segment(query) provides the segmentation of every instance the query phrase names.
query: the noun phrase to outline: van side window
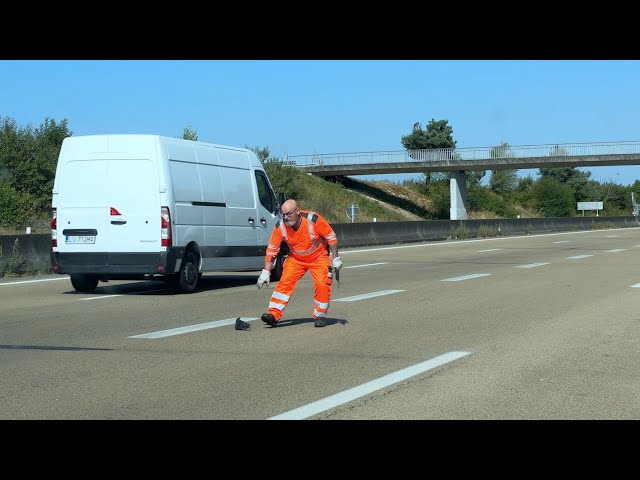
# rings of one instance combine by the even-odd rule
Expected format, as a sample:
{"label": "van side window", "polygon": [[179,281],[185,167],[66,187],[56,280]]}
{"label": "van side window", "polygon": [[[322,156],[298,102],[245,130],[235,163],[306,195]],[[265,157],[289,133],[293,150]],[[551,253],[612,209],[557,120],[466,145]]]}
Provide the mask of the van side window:
{"label": "van side window", "polygon": [[274,196],[273,192],[264,173],[259,171],[255,171],[255,175],[260,203],[270,212],[275,213]]}

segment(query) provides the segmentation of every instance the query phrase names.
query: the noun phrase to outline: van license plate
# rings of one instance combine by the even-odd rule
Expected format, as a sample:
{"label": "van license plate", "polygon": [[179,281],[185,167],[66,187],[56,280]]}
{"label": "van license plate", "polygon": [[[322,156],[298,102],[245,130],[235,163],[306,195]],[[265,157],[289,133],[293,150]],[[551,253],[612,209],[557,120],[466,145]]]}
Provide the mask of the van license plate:
{"label": "van license plate", "polygon": [[70,236],[68,234],[65,238],[65,243],[70,244],[95,244],[95,236]]}

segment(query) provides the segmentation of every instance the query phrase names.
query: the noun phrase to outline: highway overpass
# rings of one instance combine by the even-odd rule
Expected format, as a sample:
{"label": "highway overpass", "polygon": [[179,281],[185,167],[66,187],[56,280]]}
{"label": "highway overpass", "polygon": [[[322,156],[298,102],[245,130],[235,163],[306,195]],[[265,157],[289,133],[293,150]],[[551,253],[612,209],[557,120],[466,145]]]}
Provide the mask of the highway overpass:
{"label": "highway overpass", "polygon": [[450,220],[467,219],[466,204],[466,182],[465,171],[575,167],[624,166],[640,165],[640,142],[610,142],[606,143],[561,144],[548,145],[468,148],[458,149],[435,149],[302,155],[286,157],[284,162],[296,166],[305,172],[319,176],[395,174],[441,172],[451,172],[451,193]]}

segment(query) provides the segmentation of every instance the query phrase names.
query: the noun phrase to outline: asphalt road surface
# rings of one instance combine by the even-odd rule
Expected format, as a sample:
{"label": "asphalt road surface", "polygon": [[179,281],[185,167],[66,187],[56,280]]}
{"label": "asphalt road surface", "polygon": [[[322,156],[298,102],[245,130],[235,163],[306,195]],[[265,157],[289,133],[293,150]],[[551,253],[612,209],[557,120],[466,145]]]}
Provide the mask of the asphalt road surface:
{"label": "asphalt road surface", "polygon": [[[270,328],[260,321],[276,282],[258,291],[256,273],[204,275],[197,293],[176,295],[163,282],[101,282],[93,294],[75,293],[66,275],[0,280],[0,419],[249,419],[260,420],[309,419],[640,419],[640,261],[640,228],[629,228],[480,240],[442,242],[342,250],[341,286],[335,285],[326,328],[313,328],[313,285],[309,273],[301,280],[278,328]],[[238,316],[252,325],[249,331],[235,331],[233,324]]]}

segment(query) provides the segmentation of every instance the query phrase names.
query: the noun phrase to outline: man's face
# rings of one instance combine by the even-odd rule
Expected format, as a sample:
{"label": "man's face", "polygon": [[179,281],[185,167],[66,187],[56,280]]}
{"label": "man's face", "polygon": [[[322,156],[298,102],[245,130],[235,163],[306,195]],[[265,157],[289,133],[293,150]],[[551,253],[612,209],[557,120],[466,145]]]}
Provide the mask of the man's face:
{"label": "man's face", "polygon": [[298,208],[297,208],[286,211],[284,208],[282,211],[283,218],[287,225],[292,226],[294,226],[298,220],[299,210]]}

